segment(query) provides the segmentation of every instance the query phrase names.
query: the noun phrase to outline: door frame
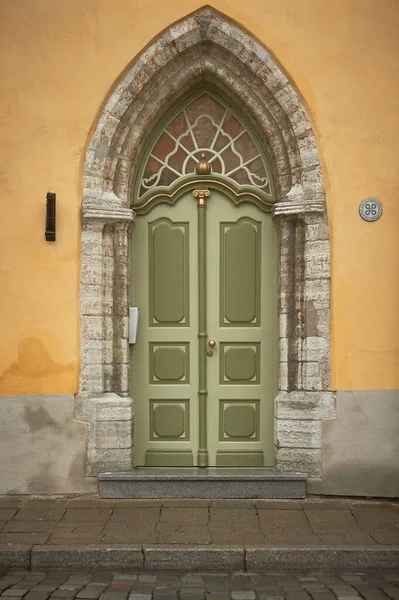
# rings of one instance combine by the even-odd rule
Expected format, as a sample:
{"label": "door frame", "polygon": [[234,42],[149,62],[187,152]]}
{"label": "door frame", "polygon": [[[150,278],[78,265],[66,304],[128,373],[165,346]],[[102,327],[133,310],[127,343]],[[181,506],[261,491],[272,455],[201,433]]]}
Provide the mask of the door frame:
{"label": "door frame", "polygon": [[278,276],[279,312],[279,390],[275,400],[275,435],[276,467],[280,470],[300,471],[317,478],[321,471],[322,419],[334,416],[334,395],[330,389],[330,249],[322,172],[312,125],[301,97],[267,50],[235,23],[210,8],[203,8],[170,27],[152,42],[124,73],[111,93],[91,134],[84,160],[83,173],[81,287],[81,363],[79,392],[76,397],[76,419],[88,422],[87,474],[132,468],[133,437],[132,433],[133,401],[129,396],[129,365],[128,320],[130,269],[130,227],[135,217],[130,205],[130,194],[148,135],[171,102],[178,100],[181,91],[193,85],[212,85],[223,94],[239,98],[250,121],[268,145],[269,157],[275,172],[277,200],[271,212],[277,225],[279,252]]}

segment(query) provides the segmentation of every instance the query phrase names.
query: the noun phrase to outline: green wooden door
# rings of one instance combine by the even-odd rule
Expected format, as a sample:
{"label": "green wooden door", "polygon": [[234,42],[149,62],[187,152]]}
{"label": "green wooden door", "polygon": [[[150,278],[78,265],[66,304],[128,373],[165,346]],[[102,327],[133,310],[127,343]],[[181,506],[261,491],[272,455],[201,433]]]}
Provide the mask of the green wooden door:
{"label": "green wooden door", "polygon": [[191,191],[187,192],[174,206],[158,205],[146,215],[138,217],[133,230],[133,270],[132,305],[141,308],[137,342],[132,351],[132,385],[135,402],[135,466],[260,466],[273,464],[273,404],[276,376],[276,267],[274,226],[269,216],[249,202],[236,207],[221,191],[212,190],[209,198],[196,202]]}

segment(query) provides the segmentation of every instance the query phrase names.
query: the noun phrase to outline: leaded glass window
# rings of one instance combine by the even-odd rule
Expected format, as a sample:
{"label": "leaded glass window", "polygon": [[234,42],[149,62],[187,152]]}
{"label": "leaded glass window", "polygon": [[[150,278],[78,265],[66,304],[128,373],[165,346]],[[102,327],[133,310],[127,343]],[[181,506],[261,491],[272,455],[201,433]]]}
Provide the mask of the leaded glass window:
{"label": "leaded glass window", "polygon": [[258,144],[250,133],[236,117],[231,110],[210,94],[206,93],[187,104],[173,119],[164,130],[149,152],[142,173],[136,202],[150,191],[160,187],[169,187],[182,177],[195,174],[197,165],[203,152],[212,170],[212,174],[228,178],[238,186],[255,188],[267,195],[271,195],[271,183],[267,167]]}

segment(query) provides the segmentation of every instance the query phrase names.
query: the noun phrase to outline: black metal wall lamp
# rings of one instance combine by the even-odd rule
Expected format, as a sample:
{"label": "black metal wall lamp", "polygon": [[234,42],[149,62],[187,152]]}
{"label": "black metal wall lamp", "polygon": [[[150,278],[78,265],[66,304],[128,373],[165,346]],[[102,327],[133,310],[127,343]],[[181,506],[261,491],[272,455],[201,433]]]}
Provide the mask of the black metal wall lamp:
{"label": "black metal wall lamp", "polygon": [[48,192],[46,196],[46,220],[45,237],[46,241],[52,242],[56,241],[56,194]]}

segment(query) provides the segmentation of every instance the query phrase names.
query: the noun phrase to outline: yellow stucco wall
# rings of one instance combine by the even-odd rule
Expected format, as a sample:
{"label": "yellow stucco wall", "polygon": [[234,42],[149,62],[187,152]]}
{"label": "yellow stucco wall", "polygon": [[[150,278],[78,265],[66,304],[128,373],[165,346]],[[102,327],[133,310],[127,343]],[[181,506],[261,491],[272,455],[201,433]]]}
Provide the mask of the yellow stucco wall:
{"label": "yellow stucco wall", "polygon": [[[79,364],[79,313],[78,304],[81,173],[85,145],[103,104],[119,75],[148,42],[174,21],[202,6],[197,0],[25,0],[0,0],[0,140],[0,187],[1,211],[0,260],[0,394],[69,393],[76,392]],[[315,129],[324,172],[332,240],[332,386],[336,389],[399,389],[399,310],[398,159],[399,105],[399,4],[398,0],[219,0],[211,5],[238,22],[268,48],[298,88],[307,103]],[[44,214],[46,192],[56,191],[58,203],[57,243],[44,242]],[[366,196],[376,196],[383,202],[384,216],[375,224],[364,223],[357,214],[360,201]]]}

